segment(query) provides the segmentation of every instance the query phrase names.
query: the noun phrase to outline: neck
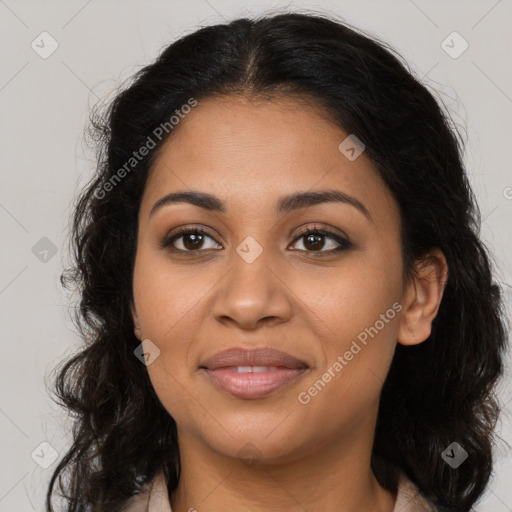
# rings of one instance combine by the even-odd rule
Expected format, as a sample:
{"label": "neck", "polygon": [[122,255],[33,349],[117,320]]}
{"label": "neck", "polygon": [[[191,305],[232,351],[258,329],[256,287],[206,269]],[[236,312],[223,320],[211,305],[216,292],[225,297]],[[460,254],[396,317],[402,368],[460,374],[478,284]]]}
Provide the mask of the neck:
{"label": "neck", "polygon": [[315,511],[328,512],[393,512],[397,495],[381,487],[370,468],[371,442],[356,435],[351,439],[334,439],[320,447],[304,449],[300,456],[292,460],[263,462],[259,460],[252,464],[220,454],[195,437],[178,429],[181,469],[179,484],[170,497],[172,512],[217,512],[221,510],[243,510],[249,512],[275,512],[285,510],[293,512]]}

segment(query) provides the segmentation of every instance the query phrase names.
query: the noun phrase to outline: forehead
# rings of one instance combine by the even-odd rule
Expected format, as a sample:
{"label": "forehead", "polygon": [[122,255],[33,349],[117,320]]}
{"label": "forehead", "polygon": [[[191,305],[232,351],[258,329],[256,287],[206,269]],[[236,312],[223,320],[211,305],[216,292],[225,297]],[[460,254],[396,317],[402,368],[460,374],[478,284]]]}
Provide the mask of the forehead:
{"label": "forehead", "polygon": [[393,198],[364,151],[356,159],[350,159],[338,148],[350,134],[342,130],[334,121],[330,120],[324,109],[313,102],[294,98],[282,98],[269,101],[248,99],[238,95],[229,95],[200,101],[179,123],[162,147],[150,173],[141,207],[141,214],[148,214],[154,202],[167,193],[177,190],[199,190],[220,197],[230,207],[253,204],[261,208],[273,208],[278,198],[299,191],[310,191],[335,188],[360,200],[377,217],[385,210],[389,215],[398,214]]}

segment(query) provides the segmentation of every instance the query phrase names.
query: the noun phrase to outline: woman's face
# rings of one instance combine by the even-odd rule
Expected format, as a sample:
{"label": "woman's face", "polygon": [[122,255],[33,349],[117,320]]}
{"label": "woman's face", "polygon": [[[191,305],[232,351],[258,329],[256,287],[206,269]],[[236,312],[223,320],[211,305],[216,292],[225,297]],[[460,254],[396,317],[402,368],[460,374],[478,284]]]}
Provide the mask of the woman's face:
{"label": "woman's face", "polygon": [[[312,107],[290,100],[255,103],[236,95],[202,101],[185,116],[164,146],[152,170],[141,202],[136,259],[133,280],[135,304],[132,310],[137,334],[154,358],[146,368],[161,403],[177,423],[180,438],[189,437],[221,454],[238,458],[249,445],[259,456],[276,460],[290,460],[334,442],[349,442],[365,435],[372,436],[381,389],[393,355],[401,323],[403,291],[399,208],[381,181],[362,148],[343,140],[349,135],[327,121]],[[232,369],[203,369],[205,361],[219,352],[233,348],[251,349],[269,347],[283,351],[302,362],[303,369],[264,369],[262,373],[238,373]],[[179,192],[209,194],[223,209],[212,208],[212,200],[201,206],[185,201],[163,203],[152,212],[153,206],[166,195]],[[293,195],[329,191],[352,198],[352,202],[293,200]],[[179,236],[162,248],[163,241],[185,227],[205,232]],[[305,229],[330,231],[308,235],[302,234]],[[273,366],[257,360],[255,366]]]}

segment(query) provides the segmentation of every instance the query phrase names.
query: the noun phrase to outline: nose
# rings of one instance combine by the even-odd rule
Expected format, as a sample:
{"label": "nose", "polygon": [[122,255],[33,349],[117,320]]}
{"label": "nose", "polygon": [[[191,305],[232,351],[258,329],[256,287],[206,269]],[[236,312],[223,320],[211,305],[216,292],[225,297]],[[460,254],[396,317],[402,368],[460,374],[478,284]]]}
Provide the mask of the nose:
{"label": "nose", "polygon": [[227,324],[232,323],[245,330],[253,330],[264,324],[269,326],[289,321],[293,312],[292,292],[284,274],[277,267],[275,260],[272,264],[270,251],[264,250],[255,260],[246,259],[238,254],[234,254],[231,270],[219,284],[212,308],[213,317],[219,322]]}

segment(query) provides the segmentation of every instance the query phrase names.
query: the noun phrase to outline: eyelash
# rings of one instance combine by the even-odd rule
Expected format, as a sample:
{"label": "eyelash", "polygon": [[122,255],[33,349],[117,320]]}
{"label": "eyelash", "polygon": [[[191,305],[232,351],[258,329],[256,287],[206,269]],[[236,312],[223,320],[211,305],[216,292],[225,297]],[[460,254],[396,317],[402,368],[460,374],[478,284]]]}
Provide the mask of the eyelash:
{"label": "eyelash", "polygon": [[[312,234],[321,235],[328,237],[341,245],[339,247],[327,251],[299,250],[299,252],[306,252],[314,254],[314,257],[323,257],[326,255],[336,254],[349,249],[353,246],[351,242],[328,230],[314,227],[315,228],[308,228],[298,234],[293,241],[293,243]],[[205,250],[183,250],[172,247],[172,243],[176,240],[188,234],[202,234],[214,240],[212,236],[206,231],[201,228],[189,228],[185,227],[173,234],[164,238],[161,243],[161,248],[163,249],[167,248],[172,252],[179,252],[187,256],[191,256]]]}

